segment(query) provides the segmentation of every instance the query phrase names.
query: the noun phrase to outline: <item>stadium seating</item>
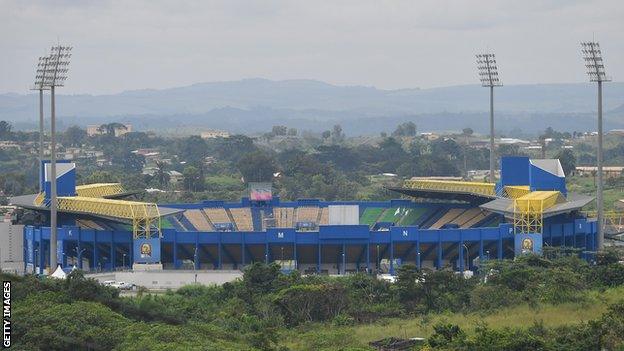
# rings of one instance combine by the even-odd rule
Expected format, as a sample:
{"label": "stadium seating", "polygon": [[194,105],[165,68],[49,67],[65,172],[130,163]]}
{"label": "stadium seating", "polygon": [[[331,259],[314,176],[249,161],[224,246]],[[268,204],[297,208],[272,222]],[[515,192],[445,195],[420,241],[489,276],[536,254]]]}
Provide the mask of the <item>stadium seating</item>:
{"label": "stadium seating", "polygon": [[103,230],[105,229],[93,221],[92,220],[84,219],[79,219],[75,221],[77,225],[83,228],[90,229]]}
{"label": "stadium seating", "polygon": [[430,229],[440,229],[443,225],[451,222],[465,211],[465,209],[461,209],[453,208],[455,209],[451,209],[447,212],[439,219],[433,224],[430,227]]}
{"label": "stadium seating", "polygon": [[360,224],[364,224],[368,225],[372,227],[377,221],[377,220],[384,210],[384,208],[372,207],[366,207],[360,218]]}
{"label": "stadium seating", "polygon": [[170,216],[168,219],[171,224],[175,230],[176,229],[178,231],[188,231],[189,229],[190,228],[186,228],[183,224],[178,218],[179,215],[173,215],[175,216]]}
{"label": "stadium seating", "polygon": [[491,214],[484,220],[474,226],[479,227],[498,227],[502,221],[501,215]]}
{"label": "stadium seating", "polygon": [[321,225],[328,225],[329,223],[329,208],[327,207],[322,207],[320,211],[320,219],[318,224]]}
{"label": "stadium seating", "polygon": [[463,223],[461,226],[463,228],[469,228],[474,226],[478,223],[482,221],[488,216],[488,212],[483,211],[479,211],[473,218],[468,221]]}
{"label": "stadium seating", "polygon": [[196,209],[184,211],[184,215],[195,228],[199,231],[213,231],[214,227],[209,223],[204,215],[200,210]]}
{"label": "stadium seating", "polygon": [[169,219],[170,218],[162,218],[161,221],[161,228],[164,229],[174,229],[174,227]]}
{"label": "stadium seating", "polygon": [[203,209],[203,211],[207,216],[209,220],[213,225],[217,223],[230,223],[232,222],[226,211],[223,207],[218,207],[220,208],[207,208]]}
{"label": "stadium seating", "polygon": [[402,217],[398,223],[400,225],[417,225],[425,214],[427,213],[427,208],[410,208],[412,209],[407,209],[404,216]]}
{"label": "stadium seating", "polygon": [[406,209],[405,208],[397,207],[392,207],[387,209],[386,209],[377,221],[378,222],[387,222],[398,223],[405,214],[406,213]]}
{"label": "stadium seating", "polygon": [[296,222],[312,222],[317,223],[319,214],[319,207],[315,206],[301,206],[303,207],[298,207],[296,210]]}
{"label": "stadium seating", "polygon": [[[304,204],[298,207],[226,207],[208,207],[201,209],[190,209],[181,214],[169,217],[163,220],[163,228],[172,228],[179,231],[265,231],[267,227],[296,228],[300,230],[318,230],[318,225],[329,225],[329,207]],[[391,224],[403,226],[417,226],[424,229],[459,228],[498,226],[501,221],[499,217],[479,208],[453,208],[443,204],[423,206],[367,207],[361,208],[360,224],[368,225],[373,230],[381,230],[378,223],[383,223],[385,230]],[[92,220],[79,224],[86,228],[105,230],[125,230],[101,225]]]}
{"label": "stadium seating", "polygon": [[229,210],[235,223],[238,230],[241,231],[252,231],[254,228],[253,224],[252,215],[250,208],[231,208]]}
{"label": "stadium seating", "polygon": [[462,227],[480,213],[482,211],[478,208],[472,208],[467,210],[462,213],[462,214],[451,221],[450,223],[456,224],[461,227]]}
{"label": "stadium seating", "polygon": [[275,216],[276,226],[282,228],[289,228],[294,226],[294,208],[290,207],[282,208],[275,207],[273,210],[274,218]]}

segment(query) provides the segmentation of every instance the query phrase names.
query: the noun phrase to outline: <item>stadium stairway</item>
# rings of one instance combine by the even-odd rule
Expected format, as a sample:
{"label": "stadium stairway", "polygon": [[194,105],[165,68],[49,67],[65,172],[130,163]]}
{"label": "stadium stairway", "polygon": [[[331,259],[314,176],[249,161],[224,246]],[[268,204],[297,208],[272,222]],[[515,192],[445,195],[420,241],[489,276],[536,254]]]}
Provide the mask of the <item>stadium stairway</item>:
{"label": "stadium stairway", "polygon": [[179,220],[176,215],[169,217],[169,221],[173,227],[176,231],[187,231],[187,230]]}
{"label": "stadium stairway", "polygon": [[187,231],[197,231],[197,227],[196,229],[189,220],[184,216],[180,216],[175,218],[178,219],[178,220]]}
{"label": "stadium stairway", "polygon": [[[262,215],[261,210],[257,207],[252,207],[251,210],[252,219],[253,223],[253,230],[256,231],[261,231],[263,230],[262,221]],[[271,208],[271,212],[272,214],[272,210]]]}
{"label": "stadium stairway", "polygon": [[[264,231],[266,226],[265,219],[270,218],[274,218],[274,214],[273,207],[269,206],[260,211],[260,216],[261,223],[260,229]],[[277,225],[276,220],[275,221],[275,225]],[[254,230],[257,230],[255,229],[255,224],[254,226]]]}
{"label": "stadium stairway", "polygon": [[224,210],[226,214],[229,219],[229,222],[232,224],[234,232],[239,230],[237,223],[234,218],[229,208],[224,208]]}
{"label": "stadium stairway", "polygon": [[424,221],[423,222],[420,227],[423,228],[431,228],[431,226],[443,217],[450,209],[451,208],[447,208],[439,207],[432,211],[432,212],[430,216]]}

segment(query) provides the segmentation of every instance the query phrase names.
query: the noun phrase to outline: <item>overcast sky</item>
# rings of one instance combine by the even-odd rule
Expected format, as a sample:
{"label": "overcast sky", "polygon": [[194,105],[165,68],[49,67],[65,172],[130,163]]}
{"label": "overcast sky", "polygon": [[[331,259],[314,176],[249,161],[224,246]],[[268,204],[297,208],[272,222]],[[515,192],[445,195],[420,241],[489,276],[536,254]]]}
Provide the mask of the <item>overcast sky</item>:
{"label": "overcast sky", "polygon": [[13,92],[26,93],[33,80],[36,60],[58,40],[74,46],[70,76],[62,93],[106,94],[135,89],[183,86],[200,82],[234,80],[259,77],[277,80],[290,79],[315,79],[338,85],[364,85],[387,89],[474,84],[477,80],[473,55],[481,50],[491,49],[496,53],[504,84],[581,82],[586,80],[579,50],[579,41],[596,39],[601,42],[608,74],[616,80],[624,80],[624,0],[588,1],[556,0],[526,1],[364,1],[232,1],[96,1],[78,0],[44,1],[0,0],[0,93]]}

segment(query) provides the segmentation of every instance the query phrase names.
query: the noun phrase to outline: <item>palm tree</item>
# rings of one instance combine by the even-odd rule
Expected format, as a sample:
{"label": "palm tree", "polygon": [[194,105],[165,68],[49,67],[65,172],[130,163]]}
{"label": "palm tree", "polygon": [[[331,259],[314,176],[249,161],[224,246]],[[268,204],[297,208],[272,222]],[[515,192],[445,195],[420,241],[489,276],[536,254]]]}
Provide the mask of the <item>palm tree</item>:
{"label": "palm tree", "polygon": [[157,169],[155,175],[159,185],[162,187],[166,186],[169,182],[170,178],[170,174],[167,171],[167,163],[159,160],[160,161],[156,161],[156,167]]}

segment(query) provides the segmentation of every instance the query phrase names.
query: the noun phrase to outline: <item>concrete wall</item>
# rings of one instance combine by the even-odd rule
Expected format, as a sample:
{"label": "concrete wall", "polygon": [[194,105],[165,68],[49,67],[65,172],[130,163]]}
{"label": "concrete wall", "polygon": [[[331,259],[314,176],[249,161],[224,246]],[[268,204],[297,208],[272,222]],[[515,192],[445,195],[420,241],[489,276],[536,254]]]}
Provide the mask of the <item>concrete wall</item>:
{"label": "concrete wall", "polygon": [[242,277],[242,272],[222,270],[216,271],[205,271],[165,270],[161,271],[142,271],[140,272],[126,271],[91,274],[86,275],[101,282],[109,280],[120,281],[131,283],[151,289],[176,289],[186,285],[195,284],[195,276],[197,273],[197,283],[205,285],[220,285]]}
{"label": "concrete wall", "polygon": [[0,222],[0,270],[17,274],[23,274],[24,268],[23,246],[24,240],[23,231],[24,233],[24,225],[13,225],[8,222]]}

